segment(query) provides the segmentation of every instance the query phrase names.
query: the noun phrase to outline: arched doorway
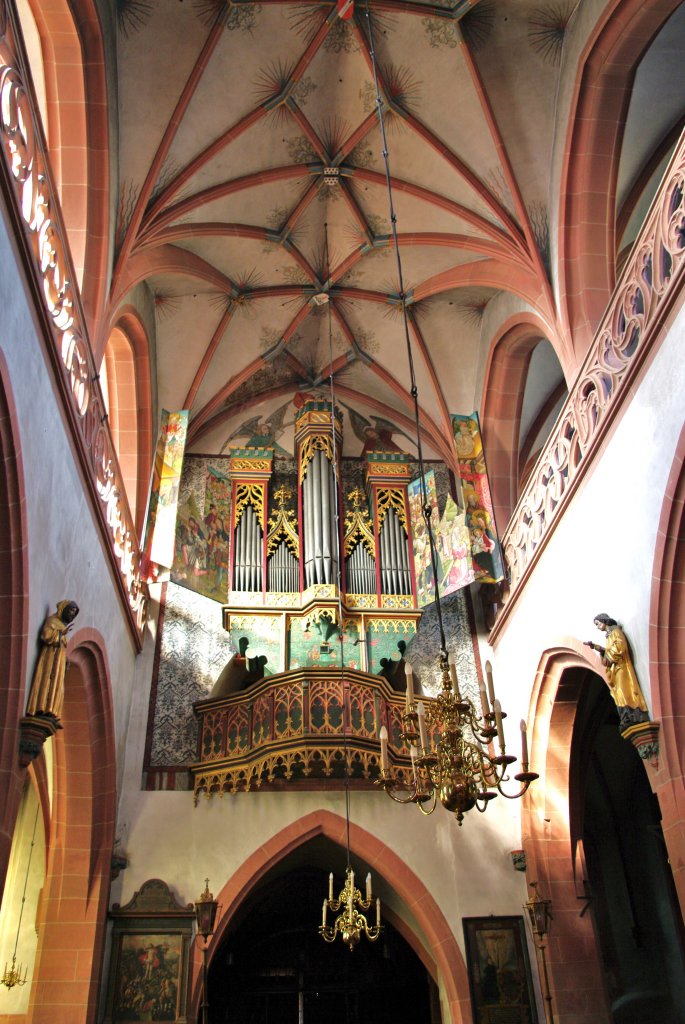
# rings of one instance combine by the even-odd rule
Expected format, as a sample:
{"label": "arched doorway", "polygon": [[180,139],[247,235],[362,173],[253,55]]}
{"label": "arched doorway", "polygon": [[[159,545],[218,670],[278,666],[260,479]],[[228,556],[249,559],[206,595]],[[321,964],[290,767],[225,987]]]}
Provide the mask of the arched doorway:
{"label": "arched doorway", "polygon": [[614,1024],[654,1024],[665,1021],[675,1024],[685,1023],[685,964],[682,941],[682,923],[662,830],[659,803],[650,786],[644,766],[633,745],[620,735],[617,710],[604,682],[595,673],[578,671],[579,698],[571,756],[572,830],[584,856],[587,892],[592,908],[608,997]]}
{"label": "arched doorway", "polygon": [[[383,934],[375,944],[363,940],[352,954],[342,942],[326,944],[318,933],[320,906],[328,890],[328,864],[336,867],[343,861],[340,849],[324,839],[315,839],[265,878],[246,899],[230,930],[225,932],[213,957],[207,985],[211,1024],[356,1024],[369,1019],[381,1024],[407,1019],[433,1024],[441,1024],[438,991],[431,975],[406,940],[386,917]],[[341,871],[335,882],[343,885]]]}

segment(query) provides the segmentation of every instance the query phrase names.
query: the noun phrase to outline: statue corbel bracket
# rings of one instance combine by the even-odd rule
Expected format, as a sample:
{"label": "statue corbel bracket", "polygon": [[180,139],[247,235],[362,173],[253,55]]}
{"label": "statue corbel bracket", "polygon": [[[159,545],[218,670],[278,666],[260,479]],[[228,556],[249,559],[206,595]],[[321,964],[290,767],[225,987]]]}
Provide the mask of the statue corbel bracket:
{"label": "statue corbel bracket", "polygon": [[659,740],[660,722],[647,720],[621,727],[621,734],[624,739],[632,743],[640,757],[651,764],[653,768],[658,769],[659,765]]}
{"label": "statue corbel bracket", "polygon": [[39,756],[47,739],[55,735],[56,731],[62,727],[59,719],[51,715],[28,715],[20,719],[19,728],[20,733],[19,746],[19,759],[20,767],[24,769]]}

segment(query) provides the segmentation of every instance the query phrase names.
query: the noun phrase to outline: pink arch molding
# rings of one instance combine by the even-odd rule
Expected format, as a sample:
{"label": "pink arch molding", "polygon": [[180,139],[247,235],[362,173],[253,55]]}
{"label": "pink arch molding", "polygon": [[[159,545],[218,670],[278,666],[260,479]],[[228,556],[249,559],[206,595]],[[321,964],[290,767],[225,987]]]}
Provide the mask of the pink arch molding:
{"label": "pink arch molding", "polygon": [[[429,943],[429,952],[445,990],[451,1024],[465,1024],[472,1019],[468,980],[464,959],[453,934],[441,910],[423,883],[391,849],[370,833],[357,825],[350,824],[350,847],[394,888],[418,921]],[[219,917],[209,953],[210,960],[232,922],[237,910],[255,886],[271,868],[291,852],[320,834],[341,846],[345,847],[345,819],[321,808],[291,824],[270,838],[249,857],[226,883],[219,894]],[[197,942],[193,950],[191,989],[193,1011],[198,1014],[201,997],[201,952]],[[418,939],[405,928],[401,933],[412,946],[419,947]],[[425,951],[419,956],[426,963]]]}

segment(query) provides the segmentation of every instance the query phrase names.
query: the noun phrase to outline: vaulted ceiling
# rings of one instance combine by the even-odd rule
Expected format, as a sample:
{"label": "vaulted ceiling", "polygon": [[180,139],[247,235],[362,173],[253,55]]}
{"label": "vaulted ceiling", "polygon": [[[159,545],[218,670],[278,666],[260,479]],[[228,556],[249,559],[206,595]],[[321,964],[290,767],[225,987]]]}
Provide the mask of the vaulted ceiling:
{"label": "vaulted ceiling", "polygon": [[[357,0],[351,19],[341,20],[332,2],[189,0],[158,5],[146,0],[120,0],[118,46],[120,192],[117,249],[112,288],[112,308],[143,281],[155,300],[158,401],[163,408],[191,408],[191,448],[211,453],[272,429],[286,449],[293,393],[327,388],[333,372],[337,399],[371,423],[386,419],[412,436],[412,401],[371,56],[375,46],[410,330],[428,455],[450,459],[448,413],[470,413],[478,402],[481,323],[494,296],[505,290],[525,301],[553,331],[556,315],[549,278],[549,177],[554,125],[554,100],[562,38],[574,4],[539,5],[539,0],[429,2]],[[362,438],[346,427],[347,451],[359,452]],[[399,432],[396,441],[409,452],[413,446]]]}

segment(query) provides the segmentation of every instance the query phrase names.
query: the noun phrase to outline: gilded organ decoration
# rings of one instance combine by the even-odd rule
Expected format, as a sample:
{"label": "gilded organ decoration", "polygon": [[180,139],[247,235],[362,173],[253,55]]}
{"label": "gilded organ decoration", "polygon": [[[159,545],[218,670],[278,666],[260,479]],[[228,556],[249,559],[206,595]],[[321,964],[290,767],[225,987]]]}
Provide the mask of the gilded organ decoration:
{"label": "gilded organ decoration", "polygon": [[295,558],[299,558],[299,536],[297,532],[297,519],[295,511],[289,508],[285,508],[285,504],[293,497],[293,491],[282,484],[273,494],[274,499],[278,503],[278,507],[268,520],[269,529],[267,536],[267,554],[271,555],[282,541],[286,544]]}
{"label": "gilded organ decoration", "polygon": [[379,531],[383,525],[386,515],[391,509],[394,510],[404,530],[406,535],[408,531],[406,505],[405,496],[402,490],[393,488],[378,488],[376,500],[377,519]]}
{"label": "gilded organ decoration", "polygon": [[345,528],[344,547],[345,555],[349,556],[355,546],[362,542],[372,559],[375,554],[375,546],[373,528],[365,502],[365,495],[358,487],[348,493],[348,500],[353,503],[353,507],[345,514]]}
{"label": "gilded organ decoration", "polygon": [[237,527],[245,510],[248,505],[253,508],[260,527],[264,529],[264,517],[265,495],[263,483],[241,482],[236,484],[234,503],[234,525]]}

